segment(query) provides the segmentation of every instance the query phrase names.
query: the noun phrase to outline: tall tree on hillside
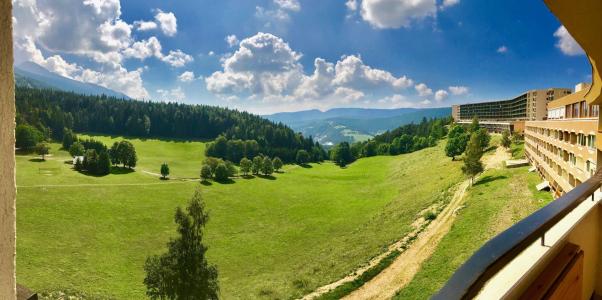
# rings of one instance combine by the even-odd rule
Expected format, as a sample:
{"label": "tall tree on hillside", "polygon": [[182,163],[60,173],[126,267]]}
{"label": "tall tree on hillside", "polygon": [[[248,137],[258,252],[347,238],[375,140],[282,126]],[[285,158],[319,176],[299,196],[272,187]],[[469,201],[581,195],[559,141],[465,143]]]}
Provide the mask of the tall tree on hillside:
{"label": "tall tree on hillside", "polygon": [[261,172],[266,176],[270,175],[274,172],[274,168],[272,162],[272,161],[269,157],[265,156],[262,163]]}
{"label": "tall tree on hillside", "polygon": [[70,149],[71,145],[75,142],[77,141],[77,137],[73,131],[69,129],[65,128],[64,127],[63,138],[62,143],[63,149],[67,150]]}
{"label": "tall tree on hillside", "polygon": [[471,125],[470,124],[468,132],[471,134],[475,132],[480,129],[479,121],[477,116],[475,115],[472,120]]}
{"label": "tall tree on hillside", "polygon": [[33,126],[25,125],[18,125],[15,130],[16,143],[16,147],[19,148],[29,150],[34,148],[43,138],[43,134]]}
{"label": "tall tree on hillside", "polygon": [[252,162],[248,159],[245,157],[243,157],[240,162],[240,169],[244,176],[247,176],[248,174],[251,170]]}
{"label": "tall tree on hillside", "polygon": [[455,161],[455,157],[461,155],[465,151],[468,140],[469,137],[465,131],[464,127],[457,125],[453,125],[448,134],[448,138],[447,143],[445,149],[446,156],[450,157]]}
{"label": "tall tree on hillside", "polygon": [[304,165],[308,163],[310,159],[310,157],[309,153],[305,150],[301,149],[303,150],[298,150],[296,156],[296,162],[300,165]]}
{"label": "tall tree on hillside", "polygon": [[219,182],[224,182],[228,179],[229,175],[229,171],[225,163],[224,162],[220,162],[216,168],[215,171],[214,175],[214,179]]}
{"label": "tall tree on hillside", "polygon": [[263,160],[262,156],[257,156],[253,158],[252,165],[252,173],[256,175],[257,174],[260,172],[263,161]]}
{"label": "tall tree on hillside", "polygon": [[275,157],[272,162],[274,169],[274,170],[278,172],[283,167],[283,163],[282,161],[279,157]]}
{"label": "tall tree on hillside", "polygon": [[511,143],[510,137],[510,133],[509,130],[504,130],[502,133],[501,144],[503,147],[508,148],[510,147]]}
{"label": "tall tree on hillside", "polygon": [[483,149],[480,142],[479,137],[477,133],[473,133],[471,136],[467,146],[466,153],[464,160],[464,164],[462,168],[463,173],[471,177],[471,185],[474,181],[474,177],[478,174],[484,170],[483,166],[480,160],[483,154]]}
{"label": "tall tree on hillside", "polygon": [[475,133],[476,133],[478,137],[479,143],[482,149],[484,150],[488,148],[490,143],[491,137],[486,128],[481,128],[474,132]]}
{"label": "tall tree on hillside", "polygon": [[96,168],[96,175],[106,175],[110,173],[111,171],[111,163],[109,155],[107,151],[104,151],[99,154],[98,159],[98,164]]}
{"label": "tall tree on hillside", "polygon": [[41,142],[42,143],[38,143],[35,147],[35,153],[42,156],[42,160],[45,160],[45,156],[49,154],[49,151],[50,149],[47,143]]}
{"label": "tall tree on hillside", "polygon": [[69,152],[72,157],[79,156],[83,156],[85,151],[85,149],[83,145],[79,142],[76,142],[72,144],[69,149]]}
{"label": "tall tree on hillside", "polygon": [[350,145],[346,142],[342,142],[333,148],[331,154],[331,158],[335,163],[341,167],[345,167],[349,163],[353,162],[354,159],[351,153]]}
{"label": "tall tree on hillside", "polygon": [[205,164],[203,164],[201,168],[200,175],[201,180],[204,181],[211,179],[212,175],[211,167],[209,165]]}
{"label": "tall tree on hillside", "polygon": [[161,166],[160,171],[163,179],[166,179],[168,175],[169,177],[170,171],[168,164],[164,162]]}
{"label": "tall tree on hillside", "polygon": [[169,250],[162,255],[148,257],[144,265],[146,275],[144,282],[147,288],[146,294],[152,299],[205,299],[209,300],[218,299],[218,272],[216,267],[208,262],[206,255],[207,248],[203,242],[203,230],[209,219],[199,190],[196,190],[185,212],[178,206],[174,219],[177,225],[178,236],[167,244]]}

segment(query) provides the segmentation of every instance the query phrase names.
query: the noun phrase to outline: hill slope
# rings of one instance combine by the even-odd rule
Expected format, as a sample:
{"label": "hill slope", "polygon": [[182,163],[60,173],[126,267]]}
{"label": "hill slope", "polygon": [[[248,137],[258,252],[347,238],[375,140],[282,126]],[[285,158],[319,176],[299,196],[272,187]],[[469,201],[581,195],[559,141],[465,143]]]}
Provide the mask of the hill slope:
{"label": "hill slope", "polygon": [[98,85],[82,82],[70,79],[49,71],[39,65],[32,62],[26,62],[14,67],[16,84],[18,86],[37,88],[47,88],[65,91],[69,91],[86,95],[105,95],[118,98],[131,99],[126,95]]}
{"label": "hill slope", "polygon": [[409,123],[418,123],[424,118],[438,118],[448,116],[452,113],[450,107],[438,108],[421,109],[411,108],[385,109],[343,108],[332,109],[324,112],[317,110],[311,110],[295,112],[276,113],[265,117],[275,122],[281,122],[302,133],[306,136],[312,136],[321,143],[326,145],[339,143],[343,141],[354,142],[363,141],[385,131],[390,130]]}

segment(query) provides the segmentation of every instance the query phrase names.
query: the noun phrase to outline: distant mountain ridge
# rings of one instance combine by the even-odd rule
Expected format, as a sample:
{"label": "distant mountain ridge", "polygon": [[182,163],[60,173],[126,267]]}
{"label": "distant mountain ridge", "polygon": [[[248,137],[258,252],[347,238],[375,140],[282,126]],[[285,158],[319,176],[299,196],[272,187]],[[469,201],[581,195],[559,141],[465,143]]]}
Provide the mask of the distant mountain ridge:
{"label": "distant mountain ridge", "polygon": [[54,89],[64,91],[68,91],[86,95],[103,95],[126,99],[132,99],[124,94],[98,85],[82,82],[67,78],[52,72],[37,64],[32,62],[25,62],[14,67],[16,85],[25,87]]}
{"label": "distant mountain ridge", "polygon": [[451,115],[451,107],[444,107],[442,108],[428,108],[424,109],[414,108],[382,109],[358,108],[336,108],[325,111],[315,110],[309,110],[294,112],[285,112],[269,115],[265,115],[264,117],[275,122],[281,122],[302,133],[306,136],[312,135],[316,140],[325,145],[335,144],[343,141],[352,142],[363,141],[383,132],[394,129],[402,125],[419,122],[424,118],[437,118],[446,117]]}

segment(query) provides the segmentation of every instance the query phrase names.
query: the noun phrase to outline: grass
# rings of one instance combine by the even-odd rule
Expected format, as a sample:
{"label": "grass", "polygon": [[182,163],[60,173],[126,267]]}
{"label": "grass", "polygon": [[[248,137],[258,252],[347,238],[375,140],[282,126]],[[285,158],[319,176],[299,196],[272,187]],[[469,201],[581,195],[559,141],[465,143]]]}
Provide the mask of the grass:
{"label": "grass", "polygon": [[510,147],[510,151],[513,159],[521,159],[525,157],[524,152],[524,142],[522,141],[517,142],[519,143],[512,142],[511,146]]}
{"label": "grass", "polygon": [[[210,216],[205,238],[209,247],[208,259],[218,267],[222,299],[294,298],[342,277],[381,252],[390,244],[410,231],[412,221],[421,216],[420,212],[435,202],[443,189],[462,180],[461,163],[444,156],[444,141],[436,147],[394,157],[384,156],[362,159],[343,169],[330,163],[312,164],[310,168],[288,165],[272,180],[256,177],[236,178],[232,184],[218,184],[202,185],[197,182],[174,180],[163,181],[140,170],[158,173],[161,162],[168,162],[173,177],[196,178],[203,158],[203,143],[153,140],[132,140],[138,152],[139,166],[136,172],[120,172],[100,177],[87,176],[73,171],[67,162],[69,155],[52,143],[51,157],[45,162],[29,161],[34,157],[19,155],[17,159],[18,207],[18,282],[38,291],[64,291],[126,299],[144,299],[145,288],[142,282],[144,275],[142,267],[147,256],[165,251],[165,244],[175,233],[173,215],[176,207],[185,205],[195,189],[201,188]],[[39,174],[40,168],[53,168],[59,171],[49,175]],[[96,137],[108,144],[120,138]]]}
{"label": "grass", "polygon": [[443,238],[433,255],[422,265],[421,269],[409,284],[398,293],[394,299],[427,299],[441,288],[446,281],[450,278],[454,271],[488,240],[552,200],[551,195],[547,192],[540,192],[536,190],[535,185],[540,182],[540,178],[534,173],[527,172],[527,167],[512,169],[494,169],[486,171],[469,191],[466,197],[465,207],[461,210],[449,233]]}

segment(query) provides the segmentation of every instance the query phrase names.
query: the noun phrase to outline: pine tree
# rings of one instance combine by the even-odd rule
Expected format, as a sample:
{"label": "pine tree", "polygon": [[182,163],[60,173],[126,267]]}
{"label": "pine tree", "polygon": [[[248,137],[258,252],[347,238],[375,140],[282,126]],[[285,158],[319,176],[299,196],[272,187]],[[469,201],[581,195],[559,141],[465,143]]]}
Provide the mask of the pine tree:
{"label": "pine tree", "polygon": [[508,130],[504,130],[502,133],[501,145],[506,148],[509,148],[511,144],[510,136],[510,132]]}
{"label": "pine tree", "polygon": [[147,288],[146,294],[152,299],[205,299],[209,300],[218,299],[218,272],[216,267],[207,261],[206,253],[208,248],[203,243],[203,230],[209,218],[205,210],[200,191],[196,190],[185,212],[178,206],[174,219],[177,225],[177,238],[171,240],[168,244],[168,252],[158,256],[151,256],[147,258],[144,267],[146,274],[144,282]]}
{"label": "pine tree", "polygon": [[167,177],[170,173],[170,171],[169,167],[167,163],[163,163],[161,166],[160,171],[163,179],[167,179]]}
{"label": "pine tree", "polygon": [[462,168],[463,173],[471,177],[471,185],[474,181],[474,177],[478,174],[484,170],[483,166],[480,160],[483,154],[483,149],[482,149],[478,134],[474,133],[471,136],[467,146],[466,153],[464,160],[464,165]]}
{"label": "pine tree", "polygon": [[253,158],[252,165],[252,173],[255,174],[259,174],[263,162],[263,158],[261,156],[257,156]]}

